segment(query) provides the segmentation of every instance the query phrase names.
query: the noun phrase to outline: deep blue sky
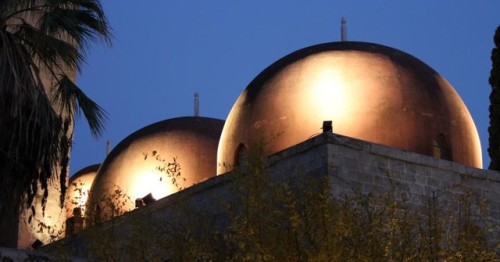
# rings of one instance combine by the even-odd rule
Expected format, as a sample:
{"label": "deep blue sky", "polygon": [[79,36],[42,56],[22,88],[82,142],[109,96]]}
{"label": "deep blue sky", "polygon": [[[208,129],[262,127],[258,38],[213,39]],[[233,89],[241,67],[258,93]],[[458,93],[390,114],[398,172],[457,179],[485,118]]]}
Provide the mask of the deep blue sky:
{"label": "deep blue sky", "polygon": [[414,55],[443,75],[456,89],[468,107],[479,131],[483,150],[483,161],[486,168],[489,162],[487,154],[488,100],[490,89],[488,79],[491,66],[490,56],[494,31],[500,23],[500,1],[493,0],[463,1],[452,0],[430,1],[333,1],[266,1],[262,0],[246,1],[151,1],[102,0],[104,7],[114,31],[113,47],[109,48],[102,44],[91,46],[86,65],[77,79],[79,86],[108,112],[109,116],[105,131],[100,139],[93,139],[85,122],[77,121],[71,163],[71,174],[90,164],[101,163],[104,159],[107,139],[114,146],[131,133],[149,124],[165,119],[193,115],[193,92],[200,92],[200,112],[202,116],[225,119],[237,97],[257,74],[276,60],[298,49],[316,44],[340,40],[340,20],[343,15],[347,18],[349,40],[372,42],[390,46]]}

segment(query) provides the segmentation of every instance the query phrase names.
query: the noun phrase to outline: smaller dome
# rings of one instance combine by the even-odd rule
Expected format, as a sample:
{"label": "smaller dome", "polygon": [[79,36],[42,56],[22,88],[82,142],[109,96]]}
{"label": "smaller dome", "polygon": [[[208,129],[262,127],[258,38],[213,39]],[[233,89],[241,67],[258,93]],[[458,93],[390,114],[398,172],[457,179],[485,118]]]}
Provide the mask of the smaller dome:
{"label": "smaller dome", "polygon": [[69,180],[69,184],[67,190],[65,208],[66,206],[66,219],[74,216],[73,212],[74,208],[82,208],[82,212],[84,212],[84,208],[87,201],[90,189],[100,166],[100,164],[95,164],[86,167],[80,170],[73,175]]}
{"label": "smaller dome", "polygon": [[[119,213],[133,209],[135,205],[135,200],[151,194],[153,198],[159,199],[216,175],[216,162],[217,148],[224,121],[217,119],[202,117],[181,117],[158,122],[143,128],[130,135],[118,144],[109,154],[100,168],[92,187],[91,196],[93,205],[105,199],[114,199],[123,203],[119,208]],[[107,215],[98,215],[98,219],[105,219]],[[104,212],[101,207],[100,212]]]}

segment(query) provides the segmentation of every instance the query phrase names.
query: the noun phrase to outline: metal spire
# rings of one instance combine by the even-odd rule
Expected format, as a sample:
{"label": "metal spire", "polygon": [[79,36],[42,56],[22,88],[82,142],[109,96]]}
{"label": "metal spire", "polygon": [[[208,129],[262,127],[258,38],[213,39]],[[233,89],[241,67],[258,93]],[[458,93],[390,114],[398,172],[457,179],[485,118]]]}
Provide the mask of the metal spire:
{"label": "metal spire", "polygon": [[194,94],[194,116],[197,117],[199,116],[199,94],[200,93],[196,92]]}
{"label": "metal spire", "polygon": [[110,142],[111,144],[110,140],[107,140],[106,145],[106,156],[109,154],[110,150]]}
{"label": "metal spire", "polygon": [[341,20],[341,41],[348,41],[347,38],[347,22],[345,17],[342,17]]}

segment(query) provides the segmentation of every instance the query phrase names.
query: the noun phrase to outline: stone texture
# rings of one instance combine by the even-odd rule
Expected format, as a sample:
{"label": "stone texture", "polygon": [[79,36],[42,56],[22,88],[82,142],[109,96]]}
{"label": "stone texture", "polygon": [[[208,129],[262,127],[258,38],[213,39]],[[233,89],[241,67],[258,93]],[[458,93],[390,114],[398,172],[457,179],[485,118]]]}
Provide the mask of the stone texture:
{"label": "stone texture", "polygon": [[[395,190],[397,197],[411,204],[417,209],[423,209],[432,199],[440,203],[451,203],[455,205],[463,193],[475,192],[474,199],[488,204],[487,223],[494,226],[488,236],[489,243],[498,243],[500,234],[500,173],[468,167],[447,161],[366,142],[333,134],[323,134],[273,155],[267,159],[268,168],[266,172],[271,176],[273,182],[278,182],[282,179],[294,179],[297,175],[306,174],[312,179],[326,175],[331,177],[330,181],[333,195],[339,197],[360,189],[361,193],[382,194]],[[115,225],[120,225],[120,230],[132,223],[134,217],[140,217],[146,213],[170,222],[176,215],[179,205],[190,205],[205,215],[221,221],[217,225],[222,228],[228,224],[227,218],[221,210],[221,206],[230,202],[234,181],[230,172],[208,180],[158,201],[149,206],[136,210],[109,222],[108,230],[117,230]],[[85,246],[78,234],[67,240],[54,243],[49,247],[65,246],[63,248],[73,248],[76,244],[84,253]],[[473,204],[475,214],[481,211],[479,205]]]}

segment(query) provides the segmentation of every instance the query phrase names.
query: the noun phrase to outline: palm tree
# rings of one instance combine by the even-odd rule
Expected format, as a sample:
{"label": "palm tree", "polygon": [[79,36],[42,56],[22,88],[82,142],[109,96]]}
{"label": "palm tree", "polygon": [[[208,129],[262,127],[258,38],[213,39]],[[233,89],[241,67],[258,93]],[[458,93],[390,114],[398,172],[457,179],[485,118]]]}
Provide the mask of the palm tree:
{"label": "palm tree", "polygon": [[99,0],[0,0],[0,7],[0,215],[0,246],[16,247],[17,243],[17,227],[21,210],[28,208],[35,212],[33,204],[34,197],[42,191],[42,204],[44,208],[48,193],[49,184],[56,178],[62,190],[60,200],[62,206],[65,194],[69,155],[74,119],[74,114],[81,111],[87,120],[93,135],[98,136],[102,130],[106,116],[103,110],[83,93],[72,80],[84,61],[85,54],[89,43],[99,39],[109,44],[111,35],[107,20]]}

